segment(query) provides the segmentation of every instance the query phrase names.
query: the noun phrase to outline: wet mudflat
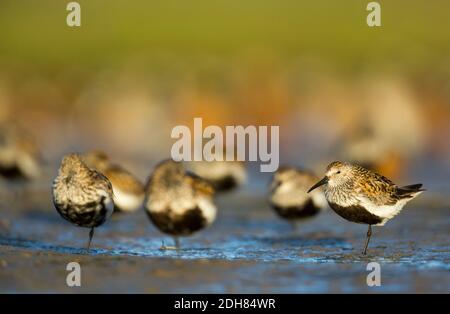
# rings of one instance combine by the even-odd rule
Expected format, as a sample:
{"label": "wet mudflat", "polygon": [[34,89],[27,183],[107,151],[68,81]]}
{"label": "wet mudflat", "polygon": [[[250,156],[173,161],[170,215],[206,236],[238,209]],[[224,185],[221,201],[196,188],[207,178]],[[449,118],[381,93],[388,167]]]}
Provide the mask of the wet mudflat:
{"label": "wet mudflat", "polygon": [[[212,227],[190,238],[182,239],[182,247],[180,251],[160,250],[162,241],[171,246],[171,239],[158,232],[150,223],[143,211],[128,215],[116,215],[96,231],[91,252],[84,251],[89,229],[78,228],[62,220],[51,205],[49,193],[44,187],[31,190],[18,189],[2,193],[0,217],[0,292],[12,293],[25,292],[78,292],[219,293],[381,292],[450,292],[450,219],[447,205],[437,201],[431,193],[412,203],[403,212],[384,227],[376,228],[366,258],[360,254],[365,240],[366,226],[348,223],[335,214],[331,210],[292,229],[291,225],[278,219],[266,204],[264,193],[241,191],[218,197],[220,215]],[[73,261],[79,262],[82,268],[82,287],[69,289],[66,284],[66,264]],[[366,283],[368,262],[377,262],[381,264],[382,287],[368,287]]]}

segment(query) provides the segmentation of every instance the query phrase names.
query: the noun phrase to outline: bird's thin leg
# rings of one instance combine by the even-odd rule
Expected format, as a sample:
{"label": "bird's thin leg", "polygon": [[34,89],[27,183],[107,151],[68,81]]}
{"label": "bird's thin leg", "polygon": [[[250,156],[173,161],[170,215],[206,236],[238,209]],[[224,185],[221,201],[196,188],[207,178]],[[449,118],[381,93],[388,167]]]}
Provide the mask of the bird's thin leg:
{"label": "bird's thin leg", "polygon": [[88,240],[87,250],[91,249],[90,248],[91,243],[94,235],[94,227],[92,227],[89,233],[89,242]]}
{"label": "bird's thin leg", "polygon": [[180,247],[180,242],[178,237],[173,237],[174,242],[174,246],[166,246],[164,242],[164,240],[162,240],[162,244],[160,248],[160,250],[178,250]]}
{"label": "bird's thin leg", "polygon": [[361,253],[364,255],[366,255],[368,246],[372,232],[371,225],[369,224],[368,228],[366,241],[364,249],[365,250]]}
{"label": "bird's thin leg", "polygon": [[174,239],[175,249],[179,250],[180,248],[180,242],[179,237],[174,237]]}

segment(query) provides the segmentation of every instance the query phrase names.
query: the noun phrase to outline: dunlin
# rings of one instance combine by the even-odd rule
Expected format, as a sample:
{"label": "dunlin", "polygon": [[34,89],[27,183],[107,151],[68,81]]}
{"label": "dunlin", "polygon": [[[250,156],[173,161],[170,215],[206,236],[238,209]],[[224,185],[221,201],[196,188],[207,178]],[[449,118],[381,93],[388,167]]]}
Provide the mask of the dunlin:
{"label": "dunlin", "polygon": [[325,196],[318,190],[314,191],[310,194],[307,193],[308,189],[319,179],[310,172],[290,167],[281,167],[274,173],[270,188],[270,203],[272,207],[280,217],[292,222],[294,226],[296,222],[316,215],[327,206]]}
{"label": "dunlin", "polygon": [[41,171],[40,159],[40,155],[38,147],[31,136],[16,126],[10,125],[9,124],[0,126],[0,175],[9,178],[18,178],[33,179],[39,176]]}
{"label": "dunlin", "polygon": [[147,199],[145,203],[146,211],[150,219],[159,230],[174,237],[176,248],[179,248],[178,236],[187,236],[212,224],[216,217],[217,209],[213,199],[214,193],[213,187],[205,180],[189,173],[185,169],[182,163],[171,160],[166,160],[157,165],[149,179],[146,191]]}
{"label": "dunlin", "polygon": [[229,191],[243,184],[246,180],[246,172],[245,163],[240,161],[198,161],[196,162],[192,162],[188,164],[188,169],[197,175],[209,181],[217,192]]}
{"label": "dunlin", "polygon": [[63,158],[58,175],[54,181],[53,186],[53,202],[57,211],[63,218],[76,225],[82,227],[90,228],[89,239],[87,247],[89,250],[94,233],[94,228],[103,224],[112,213],[114,208],[112,186],[108,179],[103,175],[95,170],[89,168],[78,154],[69,154]]}
{"label": "dunlin", "polygon": [[372,225],[377,226],[382,226],[388,221],[398,214],[407,203],[424,191],[421,184],[417,184],[400,187],[385,177],[360,166],[344,162],[337,161],[328,165],[325,177],[310,188],[308,193],[320,186],[325,185],[325,196],[331,208],[340,216],[349,221],[368,225],[368,229],[366,241],[363,253],[365,256],[372,232]]}
{"label": "dunlin", "polygon": [[93,151],[83,155],[83,159],[88,166],[100,172],[108,178],[112,185],[114,197],[115,210],[119,212],[134,212],[142,206],[145,196],[144,187],[142,183],[133,175],[121,166],[116,164],[111,163],[109,157],[104,152],[98,151]]}

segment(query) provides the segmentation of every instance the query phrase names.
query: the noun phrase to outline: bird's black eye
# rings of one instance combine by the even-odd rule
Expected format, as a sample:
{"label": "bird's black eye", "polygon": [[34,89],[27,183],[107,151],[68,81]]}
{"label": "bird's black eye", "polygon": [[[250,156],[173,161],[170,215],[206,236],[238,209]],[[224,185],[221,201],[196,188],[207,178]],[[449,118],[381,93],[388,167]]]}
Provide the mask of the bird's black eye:
{"label": "bird's black eye", "polygon": [[341,172],[342,171],[337,171],[336,174],[340,174]]}

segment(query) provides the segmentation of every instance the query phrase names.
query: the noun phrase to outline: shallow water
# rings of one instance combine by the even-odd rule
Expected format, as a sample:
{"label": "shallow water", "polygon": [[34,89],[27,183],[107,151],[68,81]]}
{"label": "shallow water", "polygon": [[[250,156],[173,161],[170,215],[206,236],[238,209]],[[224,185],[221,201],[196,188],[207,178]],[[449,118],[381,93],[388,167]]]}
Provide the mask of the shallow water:
{"label": "shallow water", "polygon": [[[366,226],[349,223],[339,217],[330,210],[317,217],[301,224],[294,230],[291,225],[277,218],[267,205],[263,194],[253,191],[241,191],[224,195],[218,199],[220,212],[216,223],[208,229],[191,237],[182,239],[180,250],[160,250],[161,244],[172,245],[172,239],[161,234],[151,225],[144,212],[114,215],[112,219],[96,230],[91,251],[84,250],[88,236],[88,229],[75,227],[61,219],[52,206],[47,191],[26,192],[27,197],[14,197],[12,201],[2,201],[0,218],[0,292],[181,292],[377,292],[450,292],[450,223],[447,206],[432,199],[433,195],[419,199],[384,227],[375,228],[367,256],[360,255],[365,240]],[[84,282],[81,288],[69,288],[65,285],[66,263],[77,260],[82,266]],[[382,283],[381,287],[368,287],[366,283],[367,263],[376,261],[381,265]]]}

